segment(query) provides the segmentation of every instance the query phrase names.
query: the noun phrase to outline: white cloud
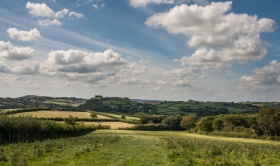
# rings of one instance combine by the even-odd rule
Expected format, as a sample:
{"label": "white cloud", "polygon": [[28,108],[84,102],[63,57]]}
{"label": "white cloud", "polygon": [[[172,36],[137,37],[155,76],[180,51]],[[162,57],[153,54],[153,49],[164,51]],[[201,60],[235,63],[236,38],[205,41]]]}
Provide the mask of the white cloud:
{"label": "white cloud", "polygon": [[61,26],[62,23],[58,20],[56,19],[50,20],[52,19],[47,19],[43,20],[38,20],[39,25],[42,26]]}
{"label": "white cloud", "polygon": [[134,7],[142,7],[140,6],[144,7],[148,4],[150,3],[161,4],[161,3],[168,4],[173,4],[174,2],[174,0],[130,0],[130,5]]}
{"label": "white cloud", "polygon": [[9,34],[10,38],[15,39],[21,40],[24,41],[33,41],[38,40],[42,37],[39,31],[35,28],[29,31],[20,31],[16,28],[9,28],[6,32]]}
{"label": "white cloud", "polygon": [[27,2],[26,7],[28,10],[29,8],[29,14],[30,14],[35,17],[53,18],[62,18],[66,15],[67,15],[69,11],[68,9],[64,9],[55,13],[55,12],[44,3],[40,4],[39,3],[35,3]]}
{"label": "white cloud", "polygon": [[98,9],[98,5],[96,4],[91,5],[96,9]]}
{"label": "white cloud", "polygon": [[260,39],[260,33],[265,32],[270,32],[274,31],[275,21],[266,18],[258,19],[257,16],[252,16],[245,14],[228,13],[231,9],[232,2],[213,2],[209,5],[204,7],[196,5],[189,5],[184,4],[175,7],[164,13],[158,13],[147,19],[145,24],[156,28],[165,28],[169,33],[176,34],[183,34],[189,38],[188,45],[198,49],[190,56],[184,56],[181,60],[177,60],[183,65],[197,67],[201,67],[205,69],[211,69],[209,68],[219,69],[228,68],[231,62],[236,62],[243,63],[252,60],[260,60],[266,55],[267,51],[265,47],[265,42]]}
{"label": "white cloud", "polygon": [[148,83],[148,80],[137,78],[123,78],[119,80],[118,84],[123,84],[130,85],[137,84],[141,84],[146,83],[144,84]]}
{"label": "white cloud", "polygon": [[112,50],[110,49],[103,52],[105,53],[97,52],[99,53],[86,52],[79,50],[73,50],[71,49],[67,51],[60,50],[56,51],[51,51],[48,58],[48,62],[53,65],[57,66],[57,70],[61,71],[70,72],[85,73],[101,71],[107,70],[110,71],[115,67],[123,65],[127,63],[128,62],[121,58],[120,54],[116,53]]}
{"label": "white cloud", "polygon": [[105,4],[102,4],[101,7],[105,7]]}
{"label": "white cloud", "polygon": [[144,91],[148,93],[154,92],[158,92],[162,89],[161,88],[160,86],[156,87],[146,86],[140,85],[139,88],[144,90]]}
{"label": "white cloud", "polygon": [[29,8],[29,14],[33,15],[35,17],[41,17],[54,18],[55,16],[55,15],[54,11],[50,8],[44,3],[40,4],[39,3],[35,3],[27,2],[26,7],[28,10]]}
{"label": "white cloud", "polygon": [[41,69],[42,75],[51,76],[55,76],[69,79],[70,80],[78,80],[87,82],[94,83],[107,78],[108,77],[114,76],[119,73],[124,73],[124,69],[129,68],[129,63],[121,57],[121,55],[117,53],[110,49],[103,52],[99,52],[95,53],[91,52],[87,52],[79,50],[73,50],[71,49],[67,51],[60,50],[56,51],[51,51],[48,58],[46,63],[41,65]]}
{"label": "white cloud", "polygon": [[35,63],[22,64],[18,66],[14,67],[10,69],[10,73],[18,75],[34,75],[39,73],[39,65],[36,61]]}
{"label": "white cloud", "polygon": [[69,11],[68,9],[63,9],[63,10],[56,12],[55,15],[56,18],[64,18],[66,14],[67,15]]}
{"label": "white cloud", "polygon": [[84,5],[88,4],[89,3],[93,2],[93,0],[89,0],[85,2]]}
{"label": "white cloud", "polygon": [[248,75],[243,76],[240,80],[241,82],[250,86],[267,86],[276,85],[280,85],[280,63],[277,62],[277,60],[273,60],[273,61],[268,64],[268,65],[258,69],[255,69]]}
{"label": "white cloud", "polygon": [[192,74],[200,73],[201,71],[201,69],[192,67],[188,67],[190,68],[176,69],[164,72],[163,75],[165,77],[176,77],[183,78],[187,76],[194,75]]}
{"label": "white cloud", "polygon": [[24,60],[30,58],[31,58],[33,50],[32,48],[28,47],[15,47],[9,42],[0,41],[0,57],[3,58],[11,60]]}
{"label": "white cloud", "polygon": [[83,18],[84,16],[82,13],[78,13],[74,11],[73,11],[71,12],[70,12],[68,16],[71,16],[69,17],[74,16],[77,18]]}
{"label": "white cloud", "polygon": [[30,14],[35,17],[39,17],[44,19],[42,19],[38,20],[39,25],[42,26],[60,26],[61,24],[61,22],[57,19],[62,18],[63,18],[68,15],[69,17],[73,16],[77,18],[82,18],[85,16],[81,13],[78,13],[74,11],[69,12],[69,10],[67,9],[63,9],[57,12],[55,12],[44,3],[40,4],[39,3],[35,3],[27,2],[26,7],[29,11],[29,15]]}
{"label": "white cloud", "polygon": [[173,82],[172,81],[172,86],[179,87],[193,87],[193,83],[194,84],[192,81],[188,80],[178,80]]}

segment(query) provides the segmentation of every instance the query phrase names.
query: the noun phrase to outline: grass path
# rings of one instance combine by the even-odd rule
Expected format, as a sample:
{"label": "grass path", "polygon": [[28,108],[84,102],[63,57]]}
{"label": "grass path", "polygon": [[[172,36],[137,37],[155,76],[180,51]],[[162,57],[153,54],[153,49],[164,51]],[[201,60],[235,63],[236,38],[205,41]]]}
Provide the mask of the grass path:
{"label": "grass path", "polygon": [[[127,133],[102,131],[98,131],[91,134],[102,135],[113,135],[119,133],[116,135],[122,135],[122,139],[120,141],[107,145],[96,148],[89,148],[88,152],[83,151],[83,152],[78,154],[72,151],[62,155],[57,155],[57,158],[53,157],[46,157],[40,161],[36,161],[36,165],[53,165],[58,166],[60,165],[77,166],[106,165],[107,166],[147,166],[145,165],[154,166],[160,165],[162,166],[166,166],[170,165],[168,158],[167,153],[164,148],[160,145],[160,140],[158,137],[150,135],[151,136],[144,135],[142,136],[136,133],[136,135]],[[81,145],[81,149],[86,148]]]}
{"label": "grass path", "polygon": [[[93,165],[120,166],[154,166],[158,165],[162,166],[179,165],[218,165],[222,166],[229,165],[242,165],[246,166],[257,165],[279,165],[280,161],[279,157],[280,153],[280,141],[272,141],[237,138],[229,138],[203,135],[172,131],[142,131],[120,130],[99,130],[83,136],[74,138],[55,140],[50,140],[37,143],[45,151],[51,146],[55,149],[38,156],[34,158],[30,157],[29,165],[60,166],[64,165],[71,166],[89,166]],[[38,153],[33,142],[28,146],[22,146],[18,143],[6,148],[16,147],[25,153],[29,153],[33,156]]]}

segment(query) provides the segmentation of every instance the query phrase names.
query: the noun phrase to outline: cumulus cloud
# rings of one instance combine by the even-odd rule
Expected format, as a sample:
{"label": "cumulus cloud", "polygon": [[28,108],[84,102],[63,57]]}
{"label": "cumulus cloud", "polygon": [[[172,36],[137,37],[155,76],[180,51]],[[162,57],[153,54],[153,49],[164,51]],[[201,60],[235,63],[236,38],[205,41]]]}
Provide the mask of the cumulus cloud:
{"label": "cumulus cloud", "polygon": [[58,20],[56,19],[47,19],[43,20],[38,20],[38,24],[41,26],[61,26],[62,23]]}
{"label": "cumulus cloud", "polygon": [[42,19],[38,20],[39,25],[42,26],[60,26],[61,24],[61,22],[57,19],[62,18],[63,18],[68,15],[69,17],[73,16],[77,18],[83,18],[83,14],[82,13],[78,13],[74,11],[69,12],[69,10],[67,9],[63,9],[57,12],[55,12],[49,7],[44,3],[40,4],[41,3],[35,3],[27,2],[26,7],[29,11],[29,14],[35,17],[39,17],[44,19]]}
{"label": "cumulus cloud", "polygon": [[35,28],[29,31],[21,31],[16,28],[9,28],[6,32],[9,34],[10,38],[15,39],[21,40],[24,41],[33,41],[38,40],[42,37],[39,31]]}
{"label": "cumulus cloud", "polygon": [[78,13],[73,11],[69,13],[70,18],[72,16],[73,16],[77,18],[83,18],[85,16],[81,13]]}
{"label": "cumulus cloud", "polygon": [[29,8],[29,14],[30,14],[35,17],[41,17],[54,18],[56,17],[55,12],[44,3],[40,4],[39,3],[35,3],[27,2],[26,7],[28,10]]}
{"label": "cumulus cloud", "polygon": [[79,50],[73,50],[71,49],[67,51],[60,50],[56,51],[51,51],[50,53],[47,61],[51,64],[52,64],[55,70],[63,72],[85,73],[96,72],[110,72],[115,68],[119,66],[123,65],[127,63],[119,54],[110,49],[103,52],[104,53],[98,52],[99,53],[86,52]]}
{"label": "cumulus cloud", "polygon": [[232,2],[213,2],[209,5],[204,7],[196,5],[189,5],[184,4],[175,7],[164,13],[158,13],[147,19],[145,23],[146,25],[157,28],[165,28],[169,33],[176,34],[183,34],[189,38],[187,45],[198,49],[190,56],[186,56],[179,60],[175,60],[184,65],[203,68],[207,69],[211,68],[218,69],[228,68],[231,62],[236,62],[243,63],[252,60],[260,60],[266,55],[267,51],[265,47],[265,42],[260,39],[260,33],[265,32],[270,32],[274,31],[275,21],[265,18],[258,19],[258,16],[251,16],[247,14],[240,14],[230,13]]}
{"label": "cumulus cloud", "polygon": [[277,60],[273,60],[273,61],[268,64],[268,65],[258,69],[255,69],[248,75],[243,76],[240,80],[243,84],[244,83],[250,84],[250,86],[253,84],[258,86],[260,85],[264,85],[268,86],[273,85],[280,85],[280,63],[277,62]]}
{"label": "cumulus cloud", "polygon": [[174,0],[130,0],[130,5],[134,7],[142,7],[140,6],[144,7],[148,4],[150,3],[161,4],[161,3],[168,4],[173,4],[174,2]]}
{"label": "cumulus cloud", "polygon": [[9,42],[0,41],[0,57],[3,58],[11,60],[18,60],[18,61],[27,59],[31,58],[32,54],[35,51],[32,48],[28,47],[15,47]]}

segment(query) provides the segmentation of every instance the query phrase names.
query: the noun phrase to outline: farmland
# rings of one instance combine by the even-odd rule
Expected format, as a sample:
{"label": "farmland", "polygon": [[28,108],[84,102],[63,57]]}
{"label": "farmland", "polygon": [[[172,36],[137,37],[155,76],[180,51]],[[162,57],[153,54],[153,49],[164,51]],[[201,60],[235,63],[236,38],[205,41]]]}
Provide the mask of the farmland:
{"label": "farmland", "polygon": [[[0,165],[8,165],[12,163],[19,165],[85,165],[278,165],[280,161],[279,157],[280,149],[279,150],[280,142],[254,140],[250,139],[230,138],[216,137],[179,132],[165,131],[158,132],[136,131],[110,130],[99,130],[83,136],[71,138],[66,138],[54,140],[48,140],[40,142],[11,144],[6,146],[1,146],[1,157]],[[24,149],[24,153],[20,152]]]}
{"label": "farmland", "polygon": [[[16,115],[31,116],[41,118],[53,118],[60,117],[65,118],[70,116],[70,115],[74,117],[81,118],[91,118],[89,112],[83,112],[65,111],[56,111],[46,110],[42,110],[40,111],[26,112],[15,114]],[[102,119],[110,119],[110,118],[105,116],[99,115],[97,115],[97,118]]]}
{"label": "farmland", "polygon": [[[90,112],[83,112],[65,111],[43,110],[39,111],[25,112],[14,114],[14,116],[30,116],[38,118],[48,118],[57,120],[61,120],[55,118],[68,118],[69,116],[76,117],[79,119],[77,120],[81,119],[85,120],[88,119],[92,119],[90,116]],[[107,114],[102,115],[98,114],[97,115],[96,119],[101,121],[95,122],[80,122],[86,125],[107,125],[111,127],[111,129],[125,128],[134,126],[134,124],[127,123],[123,122],[113,121],[115,120],[109,117],[108,116],[115,117],[117,119],[121,119],[121,115]],[[130,118],[129,116],[125,118],[128,120],[139,121],[139,118],[131,117]],[[62,121],[56,121],[58,122],[65,123]],[[103,116],[106,115],[108,115],[107,116]]]}

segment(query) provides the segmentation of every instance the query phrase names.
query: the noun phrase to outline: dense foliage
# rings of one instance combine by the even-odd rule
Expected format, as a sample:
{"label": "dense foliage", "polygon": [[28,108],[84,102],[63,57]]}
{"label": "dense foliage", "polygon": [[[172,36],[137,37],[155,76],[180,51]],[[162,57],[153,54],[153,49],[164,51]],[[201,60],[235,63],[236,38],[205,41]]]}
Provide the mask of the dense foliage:
{"label": "dense foliage", "polygon": [[259,128],[264,134],[271,135],[280,135],[280,108],[262,108],[260,111],[258,118],[258,122]]}
{"label": "dense foliage", "polygon": [[23,141],[29,141],[40,140],[50,138],[56,138],[70,136],[74,136],[94,131],[97,128],[94,126],[87,126],[80,124],[75,124],[57,123],[53,121],[49,120],[39,120],[29,116],[14,116],[0,115],[0,142],[2,143],[6,142]]}
{"label": "dense foliage", "polygon": [[[203,117],[197,122],[198,130],[204,132],[208,133],[214,131],[215,134],[222,133],[232,136],[235,134],[230,134],[225,132],[238,133],[243,133],[243,137],[258,137],[263,135],[266,136],[280,136],[280,108],[262,108],[259,114],[251,115],[240,115],[234,114],[215,116]],[[240,136],[240,134],[236,134]]]}

